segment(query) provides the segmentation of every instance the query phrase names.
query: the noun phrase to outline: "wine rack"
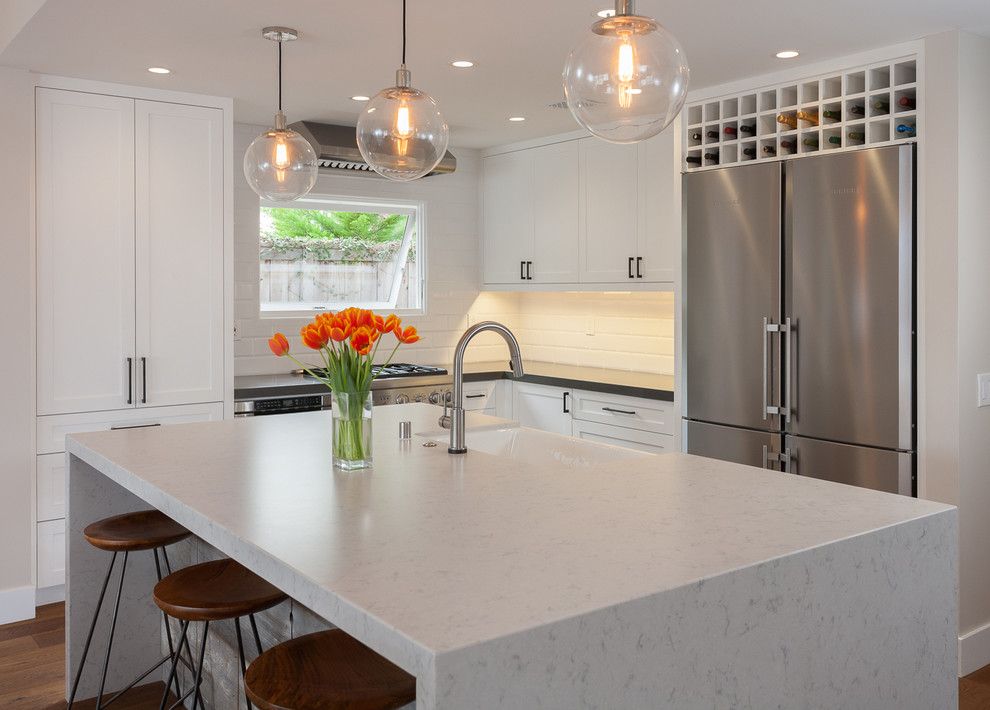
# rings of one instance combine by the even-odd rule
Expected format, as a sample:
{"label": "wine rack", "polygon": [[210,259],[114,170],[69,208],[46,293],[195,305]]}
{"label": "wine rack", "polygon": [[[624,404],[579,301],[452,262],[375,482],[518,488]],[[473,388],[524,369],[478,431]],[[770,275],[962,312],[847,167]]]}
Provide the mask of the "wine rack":
{"label": "wine rack", "polygon": [[754,161],[780,160],[811,154],[916,141],[921,133],[918,110],[922,103],[915,56],[903,58],[688,104],[685,109],[683,145],[684,171],[695,171]]}

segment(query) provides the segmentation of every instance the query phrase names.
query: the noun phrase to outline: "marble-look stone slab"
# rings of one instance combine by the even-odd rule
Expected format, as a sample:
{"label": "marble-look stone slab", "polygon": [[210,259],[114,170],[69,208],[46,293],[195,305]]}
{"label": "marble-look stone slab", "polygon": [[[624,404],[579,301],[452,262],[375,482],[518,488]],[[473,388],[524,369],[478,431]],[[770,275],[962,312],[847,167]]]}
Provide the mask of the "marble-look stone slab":
{"label": "marble-look stone slab", "polygon": [[[882,698],[927,683],[932,689],[897,707],[944,708],[956,670],[944,651],[955,643],[955,510],[948,506],[680,454],[641,457],[581,470],[565,464],[535,466],[474,451],[460,457],[397,438],[399,420],[410,419],[416,431],[434,429],[438,409],[425,404],[375,408],[375,469],[355,474],[330,469],[328,412],[78,435],[67,441],[73,468],[85,461],[113,482],[190,528],[202,540],[253,569],[314,613],[345,630],[417,677],[418,707],[665,707],[681,707],[677,698],[705,698],[697,707],[746,707],[785,707],[802,692],[810,692],[801,707],[827,707],[844,683]],[[897,643],[898,653],[879,653],[880,643]],[[478,415],[474,425],[498,422]],[[844,657],[849,672],[837,672]]]}

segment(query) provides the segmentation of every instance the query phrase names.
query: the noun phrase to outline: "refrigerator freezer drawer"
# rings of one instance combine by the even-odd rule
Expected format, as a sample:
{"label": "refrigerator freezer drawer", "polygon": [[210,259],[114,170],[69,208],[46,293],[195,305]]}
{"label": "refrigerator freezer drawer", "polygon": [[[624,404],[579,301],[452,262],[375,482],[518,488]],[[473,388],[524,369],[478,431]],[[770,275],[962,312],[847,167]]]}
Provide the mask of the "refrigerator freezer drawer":
{"label": "refrigerator freezer drawer", "polygon": [[780,471],[781,434],[765,432],[693,421],[687,421],[687,453],[747,465]]}
{"label": "refrigerator freezer drawer", "polygon": [[790,471],[799,475],[911,496],[914,485],[914,454],[831,442],[797,436],[785,436],[784,448],[790,455]]}

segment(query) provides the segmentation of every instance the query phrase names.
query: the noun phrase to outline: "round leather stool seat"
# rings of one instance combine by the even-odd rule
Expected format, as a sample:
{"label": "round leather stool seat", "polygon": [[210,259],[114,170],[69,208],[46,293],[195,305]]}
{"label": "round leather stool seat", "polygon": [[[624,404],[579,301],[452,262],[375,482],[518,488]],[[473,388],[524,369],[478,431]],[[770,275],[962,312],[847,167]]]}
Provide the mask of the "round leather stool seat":
{"label": "round leather stool seat", "polygon": [[89,543],[100,549],[113,552],[127,552],[149,550],[172,544],[188,537],[191,533],[159,511],[155,510],[144,510],[110,517],[90,524],[83,531],[84,536]]}
{"label": "round leather stool seat", "polygon": [[154,602],[169,616],[185,621],[215,621],[235,618],[257,613],[277,605],[287,598],[285,594],[232,559],[223,559],[198,564],[175,571],[156,585],[154,589]]}
{"label": "round leather stool seat", "polygon": [[401,707],[416,699],[416,679],[338,628],[306,635],[280,644],[261,654],[248,668],[244,678],[247,694],[254,705],[262,710],[390,710]]}

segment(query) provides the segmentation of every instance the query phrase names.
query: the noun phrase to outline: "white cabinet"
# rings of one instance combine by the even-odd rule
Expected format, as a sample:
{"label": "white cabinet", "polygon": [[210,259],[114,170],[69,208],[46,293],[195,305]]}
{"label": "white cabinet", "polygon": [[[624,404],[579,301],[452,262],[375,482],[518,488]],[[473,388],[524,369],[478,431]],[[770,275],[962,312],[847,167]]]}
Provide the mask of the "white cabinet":
{"label": "white cabinet", "polygon": [[65,506],[66,458],[64,453],[54,453],[37,456],[36,496],[37,518],[39,522],[61,519],[65,517]]}
{"label": "white cabinet", "polygon": [[675,428],[673,403],[642,398],[575,390],[571,407],[574,419],[671,435]]}
{"label": "white cabinet", "polygon": [[223,228],[223,125],[221,109],[137,100],[135,114],[136,136],[136,344],[136,390],[141,407],[221,401],[224,393]]}
{"label": "white cabinet", "polygon": [[676,126],[649,140],[633,145],[617,145],[594,138],[566,139],[537,147],[512,150],[483,157],[483,209],[484,283],[495,288],[539,289],[546,285],[575,286],[590,290],[620,289],[643,290],[674,282],[678,270],[681,240],[678,153],[675,139]]}
{"label": "white cabinet", "polygon": [[569,435],[571,431],[571,417],[568,406],[570,392],[561,388],[527,383],[515,382],[513,388],[513,418],[523,426],[550,432]]}
{"label": "white cabinet", "polygon": [[635,281],[639,242],[639,144],[619,145],[592,138],[581,140],[582,173],[584,177],[584,190],[583,201],[585,216],[580,241],[582,282],[613,283]]}
{"label": "white cabinet", "polygon": [[223,399],[224,330],[223,293],[223,194],[224,148],[222,110],[49,89],[37,90],[38,211],[38,375],[38,415],[218,401]]}
{"label": "white cabinet", "polygon": [[578,259],[574,248],[579,228],[579,155],[577,142],[571,141],[527,150],[511,152],[486,158],[483,163],[483,181],[484,279],[486,283],[500,284],[568,283],[578,279]]}
{"label": "white cabinet", "polygon": [[574,419],[572,429],[572,435],[580,439],[653,453],[661,453],[675,450],[673,435],[659,434],[628,428],[578,420]]}
{"label": "white cabinet", "polygon": [[41,522],[37,524],[37,588],[53,587],[64,584],[65,580],[65,523],[64,519]]}
{"label": "white cabinet", "polygon": [[37,406],[39,414],[117,409],[133,405],[133,366],[135,353],[134,268],[134,103],[131,99],[40,88],[37,92],[37,242],[38,265],[37,298]]}

